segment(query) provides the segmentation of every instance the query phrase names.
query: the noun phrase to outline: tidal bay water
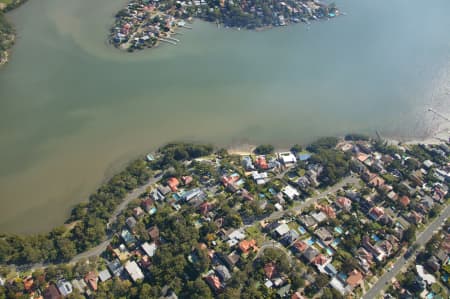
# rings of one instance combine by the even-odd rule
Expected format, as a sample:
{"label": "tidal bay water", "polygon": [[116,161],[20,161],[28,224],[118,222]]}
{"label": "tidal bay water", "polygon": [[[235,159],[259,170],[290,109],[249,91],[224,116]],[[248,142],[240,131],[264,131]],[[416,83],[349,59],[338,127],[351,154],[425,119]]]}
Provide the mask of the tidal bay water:
{"label": "tidal bay water", "polygon": [[347,15],[329,21],[315,22],[308,26],[301,24],[259,32],[218,28],[214,25],[196,20],[192,30],[183,30],[177,38],[182,41],[176,46],[168,45],[131,54],[119,51],[108,45],[106,39],[115,12],[125,5],[125,1],[101,0],[30,0],[27,4],[8,15],[18,30],[18,39],[9,64],[0,69],[0,231],[27,233],[45,231],[64,222],[74,204],[84,200],[99,184],[121,168],[130,160],[169,141],[180,140],[211,142],[221,145],[247,143],[271,143],[283,146],[295,143],[306,143],[320,136],[359,132],[373,134],[377,130],[386,136],[420,137],[428,135],[438,120],[425,112],[426,108],[448,109],[450,41],[450,1],[436,0],[431,4],[416,0],[337,0],[337,4]]}

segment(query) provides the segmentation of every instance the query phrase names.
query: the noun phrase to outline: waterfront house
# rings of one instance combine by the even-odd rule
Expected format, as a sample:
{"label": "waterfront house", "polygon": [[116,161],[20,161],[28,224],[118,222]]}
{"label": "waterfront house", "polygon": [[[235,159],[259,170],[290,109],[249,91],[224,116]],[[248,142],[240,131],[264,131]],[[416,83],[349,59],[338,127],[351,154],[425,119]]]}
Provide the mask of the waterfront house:
{"label": "waterfront house", "polygon": [[278,156],[279,160],[286,166],[289,166],[294,164],[298,161],[297,160],[294,154],[290,152],[281,152],[283,153],[279,153]]}

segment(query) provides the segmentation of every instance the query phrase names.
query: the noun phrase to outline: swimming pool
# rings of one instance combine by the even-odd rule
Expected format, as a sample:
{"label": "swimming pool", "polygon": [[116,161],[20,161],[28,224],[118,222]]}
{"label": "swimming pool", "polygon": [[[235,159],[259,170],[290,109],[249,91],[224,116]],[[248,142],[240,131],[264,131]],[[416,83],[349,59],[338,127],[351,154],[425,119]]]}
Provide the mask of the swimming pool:
{"label": "swimming pool", "polygon": [[328,246],[325,250],[326,252],[329,256],[333,256],[334,255],[334,251],[330,248]]}
{"label": "swimming pool", "polygon": [[338,238],[336,238],[336,240],[335,238],[331,244],[332,247],[335,247],[342,241]]}
{"label": "swimming pool", "polygon": [[336,233],[340,234],[344,233],[343,232],[342,228],[338,227],[335,227],[334,230]]}
{"label": "swimming pool", "polygon": [[310,246],[312,246],[315,242],[316,241],[312,238],[309,239],[305,242]]}
{"label": "swimming pool", "polygon": [[371,238],[376,242],[379,242],[381,240],[376,234],[372,234]]}
{"label": "swimming pool", "polygon": [[306,233],[306,230],[301,226],[299,226],[298,229],[299,231],[302,235]]}

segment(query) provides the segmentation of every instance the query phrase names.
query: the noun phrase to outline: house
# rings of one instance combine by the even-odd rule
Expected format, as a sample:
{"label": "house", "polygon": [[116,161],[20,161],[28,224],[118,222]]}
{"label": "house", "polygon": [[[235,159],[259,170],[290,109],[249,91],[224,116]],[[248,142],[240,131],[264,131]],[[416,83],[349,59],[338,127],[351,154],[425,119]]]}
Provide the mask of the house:
{"label": "house", "polygon": [[320,223],[326,220],[327,218],[326,214],[321,211],[320,212],[316,212],[311,214],[311,217],[318,223]]}
{"label": "house", "polygon": [[386,196],[390,199],[394,201],[396,201],[398,198],[398,196],[396,192],[394,191],[390,191]]}
{"label": "house", "polygon": [[297,184],[302,190],[306,190],[310,185],[311,183],[307,177],[306,176],[302,176],[298,179]]}
{"label": "house", "polygon": [[119,277],[122,273],[124,268],[123,267],[120,261],[121,260],[115,259],[114,260],[108,263],[107,266],[107,267],[113,276]]}
{"label": "house", "polygon": [[84,280],[82,279],[73,279],[71,282],[73,289],[76,289],[80,294],[84,293],[87,288],[87,286]]}
{"label": "house", "polygon": [[140,268],[135,261],[128,261],[125,265],[125,269],[133,281],[134,282],[144,279],[144,275],[141,270]]}
{"label": "house", "polygon": [[181,178],[183,182],[184,185],[186,186],[190,184],[193,180],[192,176],[182,176]]}
{"label": "house", "polygon": [[84,279],[87,285],[94,291],[96,291],[98,287],[98,274],[92,271],[85,275]]}
{"label": "house", "polygon": [[346,211],[350,211],[351,209],[351,200],[349,198],[345,197],[338,197],[336,200],[336,205],[340,208]]}
{"label": "house", "polygon": [[253,239],[251,240],[243,240],[239,243],[239,247],[240,251],[244,254],[247,254],[250,250],[257,251],[256,241]]}
{"label": "house", "polygon": [[160,236],[160,232],[157,226],[153,226],[148,229],[148,233],[152,241],[153,240],[155,242],[159,241]]}
{"label": "house", "polygon": [[334,210],[331,206],[327,205],[318,205],[319,210],[323,212],[328,218],[332,219],[336,218],[336,214]]}
{"label": "house", "polygon": [[433,167],[434,163],[433,162],[429,160],[425,160],[423,163],[424,167],[428,169],[431,169],[429,168]]}
{"label": "house", "polygon": [[299,221],[306,227],[312,229],[314,229],[317,225],[317,223],[312,216],[308,215],[304,215],[300,217],[299,216]]}
{"label": "house", "polygon": [[349,288],[345,286],[343,282],[335,276],[330,281],[330,286],[337,291],[343,296],[344,296],[349,292]]}
{"label": "house", "polygon": [[242,159],[242,165],[245,169],[246,170],[253,170],[255,169],[255,165],[254,167],[253,162],[250,156],[244,156]]}
{"label": "house", "polygon": [[318,237],[324,243],[328,246],[329,245],[333,242],[333,236],[326,228],[322,227],[321,227],[314,232]]}
{"label": "house", "polygon": [[154,203],[152,199],[148,198],[144,200],[143,200],[141,204],[142,208],[148,213],[150,213],[154,207]]}
{"label": "house", "polygon": [[299,240],[294,243],[292,248],[298,253],[300,254],[304,252],[308,247],[308,245],[303,241]]}
{"label": "house", "polygon": [[292,229],[291,229],[284,235],[281,241],[282,244],[286,246],[287,246],[299,238],[299,233],[296,231]]}
{"label": "house", "polygon": [[221,255],[221,259],[226,265],[229,269],[233,269],[237,263],[240,259],[240,256],[234,251],[228,255]]}
{"label": "house", "polygon": [[273,262],[266,264],[264,267],[264,272],[267,278],[271,280],[272,279],[277,276],[277,271],[275,263],[271,263]]}
{"label": "house", "polygon": [[436,272],[440,269],[440,265],[439,260],[434,256],[432,256],[427,260],[426,265],[431,271],[432,272]]}
{"label": "house", "polygon": [[61,299],[62,297],[59,292],[57,288],[54,284],[51,284],[50,286],[46,288],[43,295],[44,299]]}
{"label": "house", "polygon": [[312,263],[314,265],[319,268],[319,269],[324,267],[326,265],[332,260],[328,258],[324,255],[320,253],[321,254],[319,254],[313,258]]}
{"label": "house", "polygon": [[131,231],[134,227],[135,227],[137,223],[136,219],[132,216],[131,216],[126,219],[126,224]]}
{"label": "house", "polygon": [[377,175],[373,176],[375,177],[370,178],[370,180],[368,182],[369,185],[373,187],[381,187],[385,183],[384,179],[380,177]]}
{"label": "house", "polygon": [[297,161],[297,160],[294,154],[290,152],[281,152],[283,153],[279,153],[278,156],[279,160],[286,166],[295,164]]}
{"label": "house", "polygon": [[416,265],[416,269],[418,276],[430,286],[431,285],[435,283],[436,283],[436,278],[432,275],[426,272],[423,266],[419,265]]}
{"label": "house", "polygon": [[408,216],[408,220],[412,223],[417,225],[418,224],[422,223],[423,219],[423,215],[418,213],[415,211],[411,211]]}
{"label": "house", "polygon": [[141,207],[137,207],[133,209],[133,216],[137,218],[138,219],[142,217],[143,215],[144,217],[144,212],[142,208]]}
{"label": "house", "polygon": [[145,242],[145,243],[141,245],[142,250],[150,257],[153,257],[156,251],[157,247],[156,243],[154,242],[150,244],[147,242]]}
{"label": "house", "polygon": [[291,284],[287,284],[277,290],[277,295],[281,298],[285,298],[290,291],[291,287]]}
{"label": "house", "polygon": [[219,278],[215,275],[210,275],[205,278],[205,279],[207,283],[213,290],[213,291],[217,293],[218,292],[222,289],[222,285]]}
{"label": "house", "polygon": [[259,156],[257,156],[256,159],[255,163],[257,166],[259,168],[263,170],[267,170],[268,168],[268,166],[265,156],[261,155]]}
{"label": "house", "polygon": [[72,284],[69,282],[65,280],[61,280],[57,282],[56,285],[60,294],[64,297],[66,297],[67,296],[73,292]]}
{"label": "house", "polygon": [[228,269],[228,268],[223,265],[220,265],[215,268],[215,273],[216,271],[217,276],[219,276],[222,281],[229,281],[227,280],[231,279],[231,275]]}
{"label": "house", "polygon": [[282,193],[292,200],[293,200],[301,194],[296,189],[289,185],[287,185],[282,189]]}
{"label": "house", "polygon": [[303,257],[310,263],[312,263],[314,259],[319,253],[314,247],[308,247],[303,253]]}
{"label": "house", "polygon": [[287,224],[284,223],[279,225],[278,226],[275,230],[275,232],[278,237],[282,237],[283,236],[287,233],[288,233],[290,229],[289,228]]}
{"label": "house", "polygon": [[384,208],[380,207],[372,207],[369,211],[368,216],[372,219],[376,221],[377,221],[385,214],[384,212]]}
{"label": "house", "polygon": [[252,177],[256,184],[261,185],[266,183],[268,176],[267,172],[264,172],[260,173],[257,171],[253,171],[252,173]]}
{"label": "house", "polygon": [[111,276],[110,272],[106,269],[99,272],[99,280],[102,282],[109,280],[112,276]]}
{"label": "house", "polygon": [[167,182],[168,187],[170,188],[172,192],[176,192],[178,191],[178,187],[180,184],[179,180],[177,178],[173,177],[172,177],[168,179]]}
{"label": "house", "polygon": [[338,274],[338,272],[331,262],[327,263],[323,269],[324,269],[325,273],[332,277],[333,277]]}
{"label": "house", "polygon": [[[166,186],[158,186],[157,191],[161,194],[163,198],[163,200],[165,196],[171,192],[171,191],[170,187]],[[158,200],[157,198],[153,197],[154,192],[153,194],[152,192],[152,197],[154,200]]]}
{"label": "house", "polygon": [[408,205],[409,207],[410,201],[409,197],[405,196],[402,196],[399,201],[401,205],[402,205],[405,209]]}
{"label": "house", "polygon": [[360,286],[363,281],[363,276],[361,272],[355,269],[349,273],[346,281],[348,285],[352,289],[353,289],[358,286]]}
{"label": "house", "polygon": [[123,230],[122,230],[120,235],[123,240],[128,247],[133,246],[137,241],[135,237],[126,229],[125,229]]}

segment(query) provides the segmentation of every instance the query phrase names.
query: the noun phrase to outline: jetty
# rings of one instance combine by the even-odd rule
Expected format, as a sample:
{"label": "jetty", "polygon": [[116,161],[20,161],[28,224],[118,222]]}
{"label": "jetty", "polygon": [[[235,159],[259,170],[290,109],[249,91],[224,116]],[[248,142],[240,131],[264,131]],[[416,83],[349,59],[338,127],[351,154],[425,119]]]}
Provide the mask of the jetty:
{"label": "jetty", "polygon": [[433,113],[443,119],[449,122],[450,122],[450,118],[437,111],[432,108],[428,108],[428,112],[429,111]]}
{"label": "jetty", "polygon": [[157,40],[169,43],[173,45],[177,45],[177,42],[172,40],[170,40],[166,38],[160,38]]}

